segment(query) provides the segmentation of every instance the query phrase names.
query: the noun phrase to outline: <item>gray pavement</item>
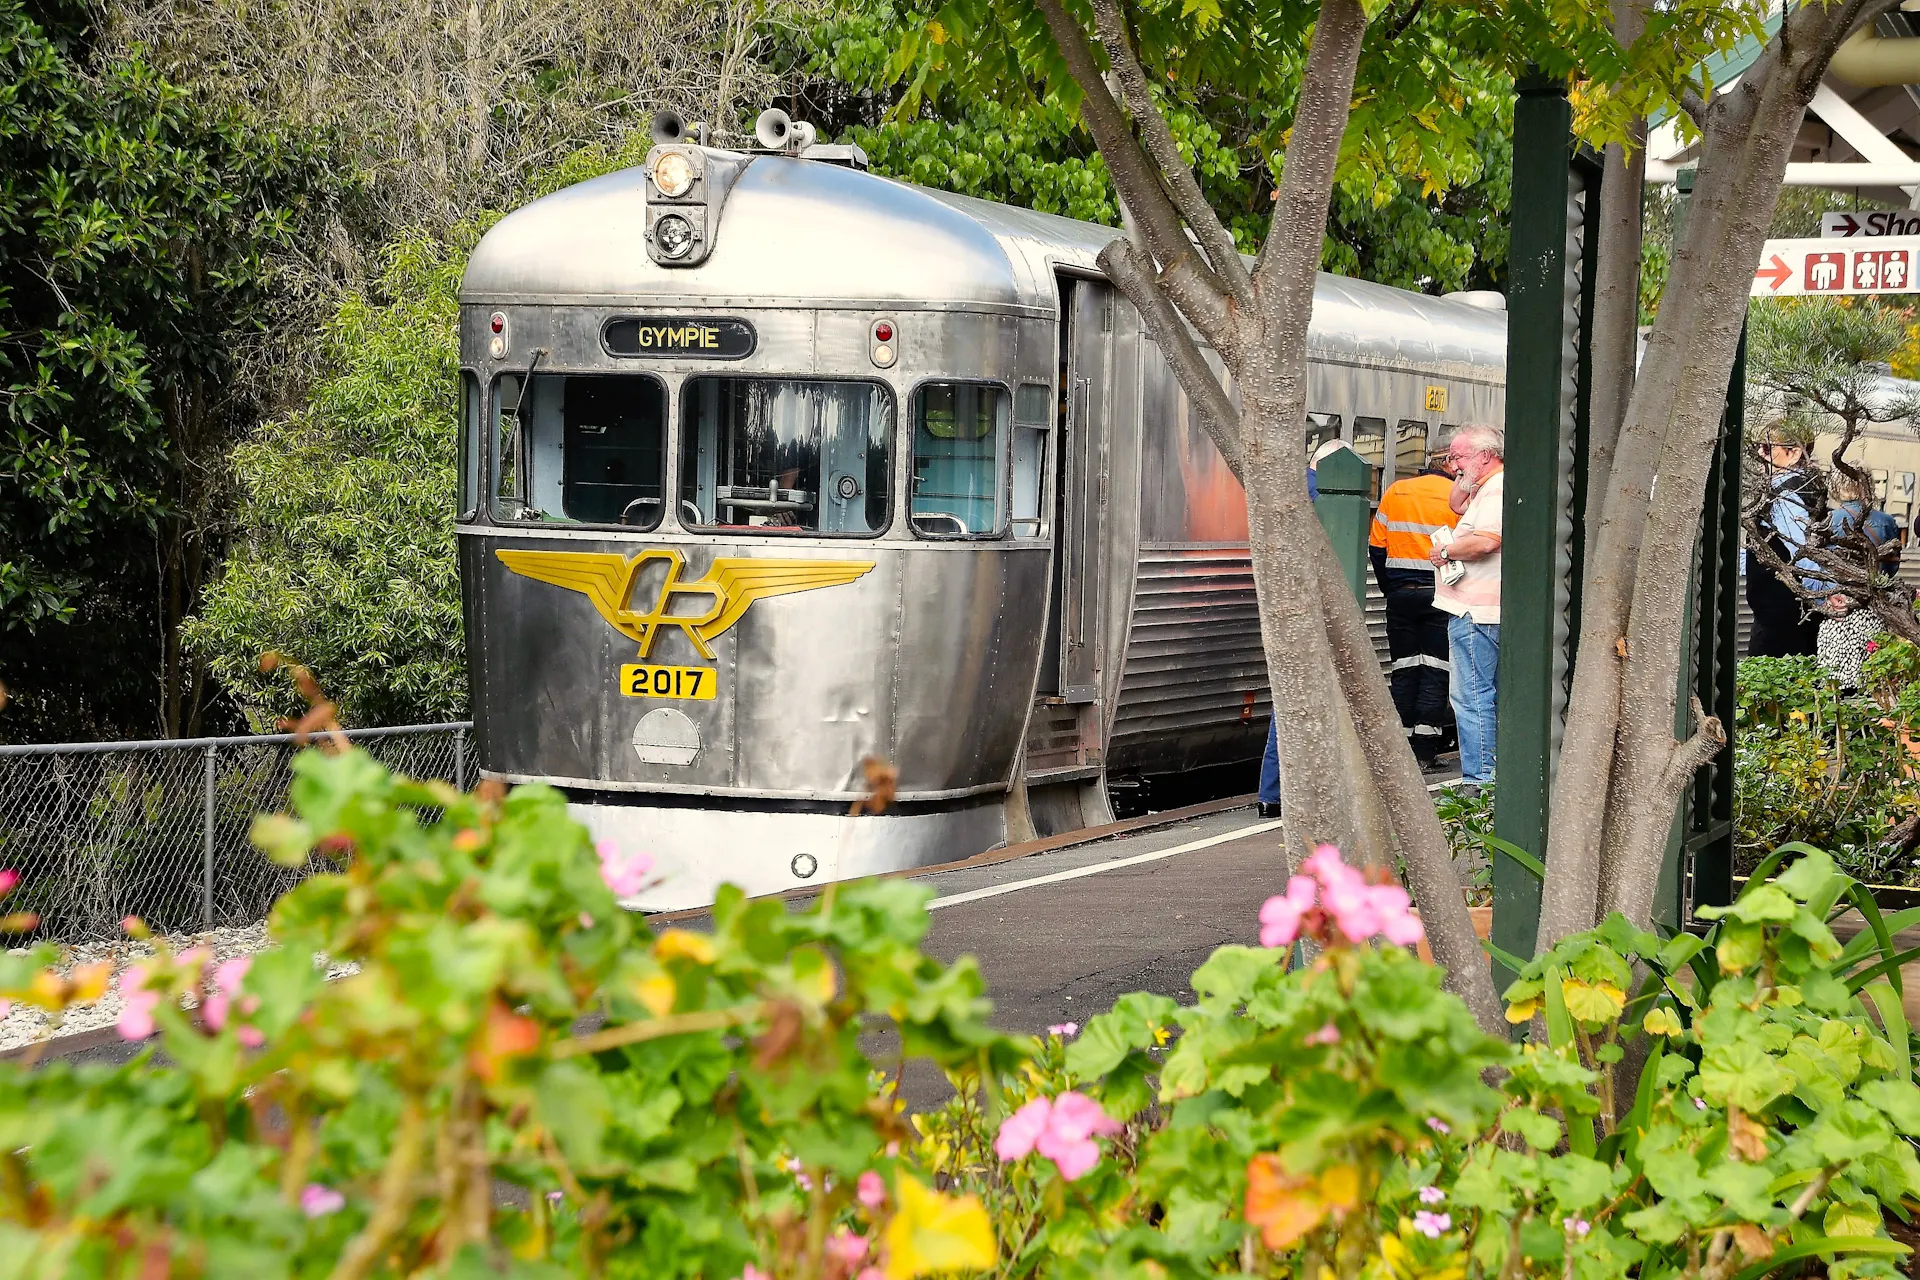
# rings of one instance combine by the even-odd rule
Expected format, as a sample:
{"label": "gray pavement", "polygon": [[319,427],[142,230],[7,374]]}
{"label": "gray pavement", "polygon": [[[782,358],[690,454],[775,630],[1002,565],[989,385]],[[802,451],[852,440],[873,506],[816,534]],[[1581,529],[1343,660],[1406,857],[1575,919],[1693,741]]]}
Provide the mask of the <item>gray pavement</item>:
{"label": "gray pavement", "polygon": [[1260,822],[1248,808],[990,866],[921,877],[937,891],[926,949],[945,962],[969,953],[978,959],[995,1004],[993,1023],[1004,1031],[1038,1033],[1051,1024],[1085,1020],[1128,991],[1145,989],[1189,1003],[1188,977],[1214,948],[1227,942],[1257,942],[1259,907],[1266,897],[1284,888],[1286,875],[1277,823]]}

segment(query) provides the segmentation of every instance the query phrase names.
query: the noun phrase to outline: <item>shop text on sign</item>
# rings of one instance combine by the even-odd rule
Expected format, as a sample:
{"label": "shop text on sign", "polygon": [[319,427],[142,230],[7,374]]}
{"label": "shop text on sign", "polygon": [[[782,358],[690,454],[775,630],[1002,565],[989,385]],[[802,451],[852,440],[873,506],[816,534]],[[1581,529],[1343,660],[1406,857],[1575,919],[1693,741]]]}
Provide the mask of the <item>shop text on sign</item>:
{"label": "shop text on sign", "polygon": [[1767,240],[1753,280],[1750,296],[1767,297],[1920,292],[1915,282],[1915,267],[1920,261],[1920,236],[1873,238],[1852,246],[1829,239]]}
{"label": "shop text on sign", "polygon": [[1920,236],[1920,211],[1878,210],[1859,212],[1829,212],[1822,215],[1821,233],[1823,237],[1832,238]]}

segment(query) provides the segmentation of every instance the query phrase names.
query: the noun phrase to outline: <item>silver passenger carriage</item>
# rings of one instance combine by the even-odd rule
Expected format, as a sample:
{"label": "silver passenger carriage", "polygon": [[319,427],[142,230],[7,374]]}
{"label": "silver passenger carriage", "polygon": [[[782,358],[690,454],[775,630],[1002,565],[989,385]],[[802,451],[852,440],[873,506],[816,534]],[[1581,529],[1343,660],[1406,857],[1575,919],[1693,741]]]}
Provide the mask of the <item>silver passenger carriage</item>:
{"label": "silver passenger carriage", "polygon": [[[866,174],[852,149],[805,146],[785,154],[737,153],[676,141],[655,146],[646,166],[589,181],[526,206],[494,227],[472,255],[462,292],[463,407],[458,535],[479,761],[490,777],[558,784],[595,834],[653,854],[663,879],[639,904],[661,909],[705,903],[724,880],[763,893],[966,856],[1006,842],[1108,820],[1109,782],[1257,758],[1269,713],[1248,553],[1244,494],[1196,421],[1142,322],[1094,265],[1113,230],[915,187]],[[1324,275],[1316,298],[1308,452],[1338,435],[1391,478],[1410,471],[1444,424],[1501,419],[1503,314]],[[898,769],[894,803],[882,814],[854,814],[870,757]]]}

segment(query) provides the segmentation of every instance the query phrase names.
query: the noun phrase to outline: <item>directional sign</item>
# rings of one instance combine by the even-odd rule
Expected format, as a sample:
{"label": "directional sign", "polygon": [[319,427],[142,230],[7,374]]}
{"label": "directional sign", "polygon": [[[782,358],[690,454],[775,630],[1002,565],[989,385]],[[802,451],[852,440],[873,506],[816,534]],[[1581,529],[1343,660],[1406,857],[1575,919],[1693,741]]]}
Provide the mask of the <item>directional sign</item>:
{"label": "directional sign", "polygon": [[1767,240],[1755,274],[1749,296],[1768,297],[1920,292],[1920,283],[1916,283],[1916,264],[1920,264],[1920,236],[1875,238],[1856,247],[1837,243],[1831,239]]}
{"label": "directional sign", "polygon": [[1881,237],[1892,236],[1920,236],[1920,211],[1879,210],[1853,213],[1829,212],[1822,215],[1821,235],[1826,238]]}

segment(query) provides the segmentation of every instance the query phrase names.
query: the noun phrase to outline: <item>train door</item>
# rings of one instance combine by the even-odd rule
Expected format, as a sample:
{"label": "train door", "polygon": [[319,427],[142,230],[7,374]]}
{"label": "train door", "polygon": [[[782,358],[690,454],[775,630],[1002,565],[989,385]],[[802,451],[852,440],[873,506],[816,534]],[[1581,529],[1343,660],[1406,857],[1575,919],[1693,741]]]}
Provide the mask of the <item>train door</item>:
{"label": "train door", "polygon": [[1098,693],[1097,653],[1101,603],[1099,551],[1105,518],[1106,456],[1113,304],[1111,289],[1102,283],[1062,276],[1061,391],[1055,440],[1055,554],[1041,693],[1070,706],[1093,703]]}

